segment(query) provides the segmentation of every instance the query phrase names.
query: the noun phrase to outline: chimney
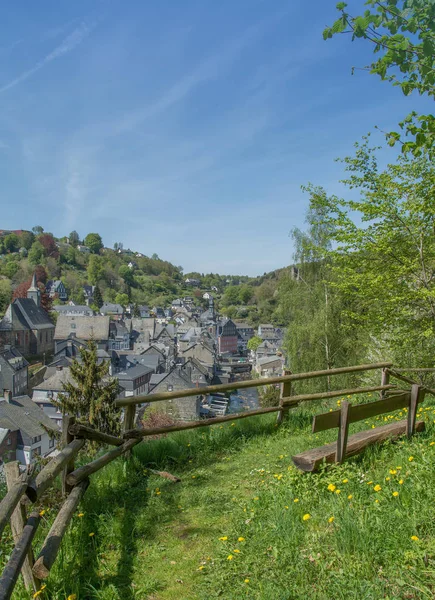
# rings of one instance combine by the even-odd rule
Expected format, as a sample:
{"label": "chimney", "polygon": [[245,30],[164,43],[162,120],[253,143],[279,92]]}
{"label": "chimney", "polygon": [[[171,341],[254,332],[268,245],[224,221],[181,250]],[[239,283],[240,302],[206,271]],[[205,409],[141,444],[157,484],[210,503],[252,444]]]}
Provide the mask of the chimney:
{"label": "chimney", "polygon": [[10,390],[6,389],[4,389],[4,399],[7,403],[11,403],[12,399],[12,393]]}

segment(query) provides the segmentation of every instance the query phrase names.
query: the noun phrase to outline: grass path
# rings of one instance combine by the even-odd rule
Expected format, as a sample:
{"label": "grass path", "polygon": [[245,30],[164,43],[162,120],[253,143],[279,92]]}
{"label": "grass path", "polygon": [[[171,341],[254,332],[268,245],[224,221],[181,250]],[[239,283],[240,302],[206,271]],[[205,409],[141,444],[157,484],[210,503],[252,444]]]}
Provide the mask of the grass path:
{"label": "grass path", "polygon": [[[425,416],[427,431],[411,439],[370,449],[360,457],[316,475],[300,473],[291,466],[291,454],[334,439],[335,431],[314,436],[308,432],[309,411],[296,411],[286,425],[276,429],[272,417],[256,418],[194,432],[183,432],[138,447],[134,461],[114,463],[95,478],[65,541],[61,556],[40,598],[65,599],[75,593],[78,599],[124,600],[257,599],[267,600],[314,599],[411,599],[435,597],[435,466],[434,407],[426,404],[419,417]],[[165,467],[183,478],[179,485],[144,473],[144,465]],[[30,598],[19,586],[15,598]],[[47,511],[45,532],[53,518]]]}

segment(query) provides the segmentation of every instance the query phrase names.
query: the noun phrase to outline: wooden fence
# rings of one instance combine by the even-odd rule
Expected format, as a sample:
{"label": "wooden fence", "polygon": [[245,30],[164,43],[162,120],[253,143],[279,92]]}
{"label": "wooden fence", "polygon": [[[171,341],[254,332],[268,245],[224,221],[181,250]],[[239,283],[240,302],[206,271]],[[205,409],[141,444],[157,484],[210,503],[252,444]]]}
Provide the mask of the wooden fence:
{"label": "wooden fence", "polygon": [[[34,592],[39,590],[43,579],[47,578],[55,561],[69,523],[90,482],[89,477],[120,456],[127,455],[145,437],[208,426],[253,416],[277,412],[278,423],[282,422],[284,413],[304,402],[380,391],[381,397],[379,401],[357,406],[344,402],[339,410],[315,417],[314,432],[334,427],[339,427],[339,440],[332,453],[334,459],[340,461],[355,452],[347,438],[348,425],[360,419],[409,406],[408,425],[403,429],[410,435],[421,427],[415,423],[416,406],[424,399],[424,393],[435,394],[435,390],[424,388],[392,368],[392,363],[384,362],[328,370],[294,374],[286,371],[284,376],[253,380],[201,388],[201,394],[207,394],[281,383],[281,394],[278,406],[259,409],[206,420],[176,424],[171,426],[142,429],[134,428],[136,405],[145,402],[149,403],[197,395],[198,388],[127,398],[117,401],[117,406],[125,406],[123,436],[118,437],[100,432],[89,427],[75,422],[74,417],[64,417],[63,449],[36,474],[29,470],[20,475],[18,461],[5,464],[8,491],[0,504],[0,538],[6,525],[10,520],[15,547],[0,579],[0,600],[9,600],[21,571],[26,588]],[[381,384],[377,386],[370,386],[311,394],[292,395],[292,382],[341,374],[364,372],[377,369],[382,369]],[[65,499],[35,561],[32,548],[32,542],[40,521],[40,514],[34,511],[27,515],[28,506],[41,501],[43,495],[54,483],[58,476],[61,476],[63,494]],[[88,440],[115,447],[86,465],[75,468],[74,460]],[[401,391],[389,382],[391,376],[412,386],[411,392]],[[371,442],[386,438],[386,433],[377,436],[372,434]],[[174,481],[179,480],[167,473],[158,473]],[[398,390],[396,396],[387,396],[392,390]]]}

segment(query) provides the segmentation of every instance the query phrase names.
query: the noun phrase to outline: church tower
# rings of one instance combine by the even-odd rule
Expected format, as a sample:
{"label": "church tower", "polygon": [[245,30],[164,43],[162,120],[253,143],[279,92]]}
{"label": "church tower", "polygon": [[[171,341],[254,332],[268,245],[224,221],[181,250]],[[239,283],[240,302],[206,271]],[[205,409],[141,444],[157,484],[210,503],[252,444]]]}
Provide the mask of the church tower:
{"label": "church tower", "polygon": [[40,291],[37,285],[36,280],[36,275],[34,272],[30,288],[27,292],[27,298],[32,299],[39,308],[40,305]]}

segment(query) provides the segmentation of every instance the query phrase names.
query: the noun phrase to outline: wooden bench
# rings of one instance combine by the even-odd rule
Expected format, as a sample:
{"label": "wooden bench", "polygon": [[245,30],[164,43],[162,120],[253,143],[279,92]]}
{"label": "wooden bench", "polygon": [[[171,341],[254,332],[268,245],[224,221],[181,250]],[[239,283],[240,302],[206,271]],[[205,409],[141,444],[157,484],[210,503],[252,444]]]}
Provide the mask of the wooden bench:
{"label": "wooden bench", "polygon": [[[359,453],[368,446],[389,439],[394,439],[405,434],[409,437],[415,432],[424,430],[424,421],[416,422],[417,405],[424,400],[425,389],[418,385],[413,385],[410,393],[404,392],[387,397],[375,402],[357,405],[351,405],[348,401],[343,401],[339,410],[332,411],[315,416],[313,422],[313,434],[333,428],[338,428],[338,441],[310,450],[306,451],[292,457],[294,464],[300,469],[307,472],[312,472],[318,470],[322,463],[343,462],[345,458]],[[367,430],[348,436],[349,424],[404,408],[408,409],[407,419]]]}

